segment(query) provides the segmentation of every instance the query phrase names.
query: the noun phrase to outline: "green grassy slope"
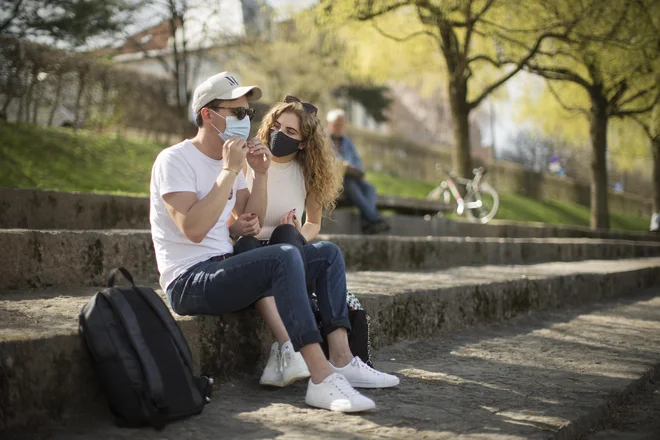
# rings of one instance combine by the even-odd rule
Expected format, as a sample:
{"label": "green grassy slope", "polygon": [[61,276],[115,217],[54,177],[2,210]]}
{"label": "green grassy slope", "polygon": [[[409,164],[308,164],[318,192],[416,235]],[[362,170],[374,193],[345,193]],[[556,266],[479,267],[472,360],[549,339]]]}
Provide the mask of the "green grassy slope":
{"label": "green grassy slope", "polygon": [[[85,131],[75,134],[69,129],[36,127],[30,124],[0,123],[0,186],[13,187],[53,189],[69,191],[83,191],[140,194],[148,193],[151,167],[156,156],[165,145],[143,142]],[[501,199],[500,208],[496,219],[524,222],[541,222],[551,224],[589,226],[589,208],[575,204],[552,201],[541,201],[514,194],[500,194]],[[376,186],[379,193],[403,197],[424,198],[437,183],[396,178],[378,173],[367,173],[367,179]],[[612,229],[648,231],[649,218],[618,214],[611,214]]]}

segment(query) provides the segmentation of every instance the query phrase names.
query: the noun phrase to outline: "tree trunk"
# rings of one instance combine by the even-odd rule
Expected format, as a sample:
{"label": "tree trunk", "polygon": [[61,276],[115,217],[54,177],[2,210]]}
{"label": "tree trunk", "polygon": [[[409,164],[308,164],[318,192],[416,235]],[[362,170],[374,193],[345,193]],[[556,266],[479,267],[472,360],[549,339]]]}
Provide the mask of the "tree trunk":
{"label": "tree trunk", "polygon": [[472,167],[470,141],[470,127],[469,118],[470,110],[467,101],[467,82],[462,78],[459,80],[450,80],[449,85],[450,107],[452,120],[454,139],[454,145],[452,155],[452,169],[461,177],[472,178]]}
{"label": "tree trunk", "polygon": [[81,108],[82,100],[85,90],[86,86],[87,78],[86,72],[82,71],[79,74],[79,87],[75,105],[74,114],[74,131],[77,131],[81,123],[80,119],[81,113]]}
{"label": "tree trunk", "polygon": [[[33,101],[32,115],[31,120],[33,124],[37,124],[38,115],[39,109],[39,105],[40,101],[41,100],[37,99]],[[39,83],[38,82],[35,86],[36,94],[38,97],[40,94],[40,87],[41,87]]]}
{"label": "tree trunk", "polygon": [[53,104],[51,108],[48,120],[48,126],[52,126],[55,114],[60,102],[64,79],[63,78],[63,73],[58,73],[58,77],[55,96]]}
{"label": "tree trunk", "polygon": [[653,213],[657,213],[660,212],[660,134],[651,139],[651,144],[653,159]]}
{"label": "tree trunk", "polygon": [[593,229],[609,229],[608,188],[607,163],[606,161],[607,149],[607,134],[608,118],[607,99],[601,94],[592,94],[591,100],[590,129],[590,138],[592,146],[591,177],[591,213],[590,224]]}

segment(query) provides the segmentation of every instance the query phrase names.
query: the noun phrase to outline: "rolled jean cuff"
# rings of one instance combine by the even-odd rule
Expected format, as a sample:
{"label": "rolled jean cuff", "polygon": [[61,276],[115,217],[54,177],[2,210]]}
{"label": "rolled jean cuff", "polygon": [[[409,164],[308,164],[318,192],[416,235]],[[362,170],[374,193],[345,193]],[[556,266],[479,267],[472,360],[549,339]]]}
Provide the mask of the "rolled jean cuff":
{"label": "rolled jean cuff", "polygon": [[323,331],[326,336],[339,328],[343,328],[349,331],[352,329],[349,318],[336,318],[329,322],[323,324]]}
{"label": "rolled jean cuff", "polygon": [[323,339],[319,331],[317,329],[313,330],[308,330],[299,335],[295,336],[295,337],[290,335],[292,344],[295,351],[300,351],[301,348],[307,345],[323,342]]}

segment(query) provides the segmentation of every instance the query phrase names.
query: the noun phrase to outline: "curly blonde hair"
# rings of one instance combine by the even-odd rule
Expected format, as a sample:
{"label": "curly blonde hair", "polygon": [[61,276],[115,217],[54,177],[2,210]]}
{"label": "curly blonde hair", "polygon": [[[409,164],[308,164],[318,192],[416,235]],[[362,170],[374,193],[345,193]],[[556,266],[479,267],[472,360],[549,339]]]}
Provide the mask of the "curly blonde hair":
{"label": "curly blonde hair", "polygon": [[326,211],[332,211],[336,205],[336,200],[341,190],[342,180],[334,149],[318,117],[312,113],[306,112],[300,102],[293,102],[289,103],[279,103],[269,110],[261,123],[257,136],[265,145],[269,145],[270,131],[274,124],[283,113],[291,112],[297,115],[301,128],[302,141],[305,145],[304,149],[298,151],[295,159],[302,167],[306,187],[307,195],[314,194],[316,203]]}

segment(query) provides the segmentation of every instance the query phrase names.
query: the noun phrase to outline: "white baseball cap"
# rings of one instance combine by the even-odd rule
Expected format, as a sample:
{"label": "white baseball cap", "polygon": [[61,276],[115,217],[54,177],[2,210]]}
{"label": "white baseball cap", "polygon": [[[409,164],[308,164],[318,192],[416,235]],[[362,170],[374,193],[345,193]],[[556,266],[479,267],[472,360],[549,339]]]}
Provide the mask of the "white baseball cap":
{"label": "white baseball cap", "polygon": [[192,102],[192,111],[196,114],[206,105],[210,102],[216,99],[231,100],[247,95],[248,101],[258,101],[262,96],[262,90],[257,86],[245,86],[241,87],[239,83],[231,73],[227,72],[221,72],[207,79],[194,90]]}

